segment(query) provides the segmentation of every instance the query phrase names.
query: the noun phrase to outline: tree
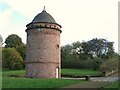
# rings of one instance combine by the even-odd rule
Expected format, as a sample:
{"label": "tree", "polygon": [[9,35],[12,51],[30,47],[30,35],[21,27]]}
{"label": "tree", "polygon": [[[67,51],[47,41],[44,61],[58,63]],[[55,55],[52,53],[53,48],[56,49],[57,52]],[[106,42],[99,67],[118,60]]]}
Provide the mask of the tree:
{"label": "tree", "polygon": [[26,54],[26,45],[24,44],[16,48],[16,49],[20,54],[23,60],[25,60]]}
{"label": "tree", "polygon": [[70,54],[72,50],[72,46],[68,44],[66,45],[61,47],[61,59],[62,67],[68,67],[69,65],[69,60]]}
{"label": "tree", "polygon": [[107,59],[111,58],[110,57],[110,55],[111,57],[114,52],[113,46],[113,42],[110,42],[104,39],[98,39],[96,38],[89,41],[85,42],[82,42],[81,47],[82,47],[82,51],[84,54],[92,56],[92,58],[95,57],[101,57]]}
{"label": "tree", "polygon": [[8,68],[13,70],[22,69],[23,67],[23,61],[21,56],[20,55],[16,50],[17,49],[11,48],[3,48],[2,51],[2,62],[3,68]]}
{"label": "tree", "polygon": [[79,68],[77,67],[82,68],[91,68],[95,70],[99,69],[100,65],[105,61],[111,59],[114,55],[114,53],[113,42],[110,42],[105,39],[99,39],[95,38],[95,39],[90,40],[86,42],[84,40],[81,44],[79,41],[75,42],[71,43],[73,44],[68,44],[64,46],[61,47],[61,53],[62,63],[62,67],[68,67],[71,68],[69,67]]}
{"label": "tree", "polygon": [[22,40],[19,36],[15,34],[12,34],[8,36],[5,41],[6,45],[4,46],[7,48],[15,48],[20,54],[23,60],[25,60],[26,54],[26,46],[22,41]]}
{"label": "tree", "polygon": [[81,44],[78,40],[77,42],[73,42],[72,45],[73,52],[77,54],[80,54],[81,46]]}
{"label": "tree", "polygon": [[19,36],[15,34],[12,34],[10,35],[6,38],[5,43],[6,44],[5,47],[8,48],[16,48],[22,45],[23,45],[22,40]]}

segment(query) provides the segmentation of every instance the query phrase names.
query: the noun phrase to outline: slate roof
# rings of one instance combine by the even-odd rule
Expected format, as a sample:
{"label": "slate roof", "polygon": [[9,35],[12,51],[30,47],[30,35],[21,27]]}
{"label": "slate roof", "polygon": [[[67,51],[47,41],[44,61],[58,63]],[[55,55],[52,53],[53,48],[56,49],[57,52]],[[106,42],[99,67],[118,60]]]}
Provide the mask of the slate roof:
{"label": "slate roof", "polygon": [[56,22],[52,16],[44,10],[42,12],[35,16],[35,17],[32,22],[43,22],[56,23]]}

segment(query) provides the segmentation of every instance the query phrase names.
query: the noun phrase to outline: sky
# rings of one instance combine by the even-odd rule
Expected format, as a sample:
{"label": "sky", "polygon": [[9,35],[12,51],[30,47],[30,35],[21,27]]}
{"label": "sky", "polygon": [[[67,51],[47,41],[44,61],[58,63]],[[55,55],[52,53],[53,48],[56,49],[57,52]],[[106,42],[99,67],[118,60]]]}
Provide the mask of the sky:
{"label": "sky", "polygon": [[26,25],[32,21],[35,16],[43,10],[43,9],[45,5],[45,10],[54,17],[55,21],[62,26],[61,31],[62,29],[61,38],[61,45],[71,44],[73,42],[79,41],[81,42],[90,40],[94,38],[103,38],[108,40],[114,42],[114,47],[116,52],[118,52],[118,1],[120,0],[0,0],[0,33],[4,41],[7,37],[8,35],[12,34],[16,34],[21,37],[23,42],[26,43],[26,34],[25,29],[26,31]]}

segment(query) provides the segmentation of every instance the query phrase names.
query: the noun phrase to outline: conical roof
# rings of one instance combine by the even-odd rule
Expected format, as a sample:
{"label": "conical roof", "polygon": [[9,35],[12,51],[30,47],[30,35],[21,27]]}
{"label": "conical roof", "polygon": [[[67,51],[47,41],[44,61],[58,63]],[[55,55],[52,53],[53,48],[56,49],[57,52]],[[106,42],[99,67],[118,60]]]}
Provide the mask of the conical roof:
{"label": "conical roof", "polygon": [[42,12],[35,16],[35,17],[32,22],[50,22],[48,23],[52,22],[50,23],[56,23],[56,22],[52,16],[44,10]]}

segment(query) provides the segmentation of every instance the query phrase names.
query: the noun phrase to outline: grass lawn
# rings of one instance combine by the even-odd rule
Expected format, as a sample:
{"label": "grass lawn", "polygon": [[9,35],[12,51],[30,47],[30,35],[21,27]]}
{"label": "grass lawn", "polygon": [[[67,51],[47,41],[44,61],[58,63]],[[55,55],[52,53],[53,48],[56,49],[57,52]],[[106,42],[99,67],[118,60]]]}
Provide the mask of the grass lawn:
{"label": "grass lawn", "polygon": [[3,77],[9,77],[13,75],[16,76],[20,77],[25,75],[25,70],[10,70],[12,71],[8,70],[10,71],[3,71],[2,73]]}
{"label": "grass lawn", "polygon": [[[120,85],[120,80],[119,82],[117,81],[115,82],[114,82],[111,84],[106,86],[102,89],[99,90],[118,90],[118,86]],[[120,90],[120,87],[119,88]]]}
{"label": "grass lawn", "polygon": [[75,80],[61,79],[47,79],[33,78],[17,78],[7,77],[3,77],[2,81],[3,80],[2,86],[3,84],[3,88],[58,88],[73,84],[87,82],[85,81],[79,80]]}
{"label": "grass lawn", "polygon": [[101,76],[102,74],[102,72],[98,71],[91,70],[85,69],[62,69],[61,72],[63,74],[73,75],[84,76],[88,75],[93,76]]}
{"label": "grass lawn", "polygon": [[[102,72],[98,71],[91,70],[85,69],[61,69],[61,74],[69,75],[73,75],[84,76],[88,75],[93,76],[101,76],[102,74]],[[21,77],[25,75],[25,70],[16,70],[12,71],[3,71],[2,73],[3,77],[8,77],[13,75],[16,76]]]}
{"label": "grass lawn", "polygon": [[[26,78],[22,77],[25,75],[25,70],[15,70],[13,71],[7,70],[2,72],[3,77],[2,80],[2,84],[3,88],[58,88],[73,84],[86,82],[88,81],[80,80],[76,80],[60,79],[48,79],[32,78]],[[98,71],[88,70],[72,69],[63,69],[61,70],[62,74],[66,74],[81,75],[99,75],[102,73]],[[16,78],[14,77],[10,77],[12,76],[16,76]]]}

